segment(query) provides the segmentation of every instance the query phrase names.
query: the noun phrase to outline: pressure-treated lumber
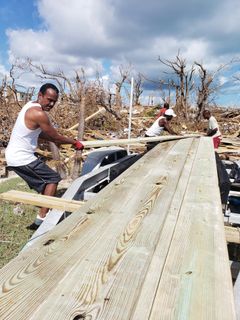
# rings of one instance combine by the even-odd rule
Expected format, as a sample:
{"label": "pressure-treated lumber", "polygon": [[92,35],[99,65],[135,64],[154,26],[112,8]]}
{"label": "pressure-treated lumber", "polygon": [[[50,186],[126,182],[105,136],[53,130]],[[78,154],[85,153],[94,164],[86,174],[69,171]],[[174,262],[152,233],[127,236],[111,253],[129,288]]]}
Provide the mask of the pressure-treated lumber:
{"label": "pressure-treated lumber", "polygon": [[[135,308],[134,320],[144,314],[146,319],[235,319],[234,305],[231,297],[228,307],[228,311],[224,311],[224,301],[220,302],[223,290],[225,293],[224,298],[229,294],[232,298],[232,286],[229,271],[225,238],[222,220],[222,211],[219,196],[218,184],[214,152],[211,151],[212,147],[209,140],[201,139],[188,179],[187,186],[179,182],[175,195],[178,191],[179,196],[173,201],[164,225],[164,235],[160,240],[153,261],[152,272],[148,271],[149,281],[145,281],[141,295]],[[164,256],[164,264],[161,250],[166,238],[165,234],[169,236],[170,245],[167,252]],[[162,276],[154,280],[158,282],[156,290],[151,290],[157,285],[150,283],[158,269]],[[152,301],[151,312],[147,308],[147,304]],[[173,218],[178,219],[173,231]]]}
{"label": "pressure-treated lumber", "polygon": [[235,282],[234,287],[234,296],[236,312],[236,319],[239,320],[240,320],[240,274],[238,274],[238,276]]}
{"label": "pressure-treated lumber", "polygon": [[227,242],[233,243],[240,244],[240,229],[236,227],[233,227],[225,226],[225,230],[226,238]]}
{"label": "pressure-treated lumber", "polygon": [[0,319],[36,320],[41,319],[102,319],[107,320],[144,319],[202,319],[231,320],[235,318],[231,280],[217,179],[214,151],[211,138],[185,139],[163,143],[154,148],[77,211],[3,268],[0,272]]}
{"label": "pressure-treated lumber", "polygon": [[240,146],[240,138],[224,138],[221,140],[221,144],[222,143],[227,145]]}
{"label": "pressure-treated lumber", "polygon": [[142,143],[163,141],[176,140],[193,137],[199,137],[199,135],[186,135],[182,136],[172,135],[165,135],[167,136],[149,137],[143,137],[128,139],[118,139],[108,140],[84,141],[83,143],[85,148],[103,147],[117,145],[132,145]]}
{"label": "pressure-treated lumber", "polygon": [[26,192],[14,190],[10,190],[10,191],[3,193],[0,194],[0,199],[14,202],[18,202],[37,206],[42,207],[52,208],[66,211],[71,212],[78,210],[84,202],[80,201],[72,200],[68,200],[56,197],[50,196],[48,196]]}

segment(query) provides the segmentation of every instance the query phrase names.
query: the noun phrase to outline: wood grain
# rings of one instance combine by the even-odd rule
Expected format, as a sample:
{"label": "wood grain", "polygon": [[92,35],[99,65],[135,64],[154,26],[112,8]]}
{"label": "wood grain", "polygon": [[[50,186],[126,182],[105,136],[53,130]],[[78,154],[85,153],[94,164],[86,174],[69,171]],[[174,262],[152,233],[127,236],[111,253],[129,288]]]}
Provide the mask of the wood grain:
{"label": "wood grain", "polygon": [[[214,156],[211,140],[191,138],[162,143],[149,152],[81,208],[3,268],[0,272],[1,293],[0,298],[0,319],[17,319],[21,320],[34,319],[99,319],[103,320],[136,319],[234,319],[233,296],[230,287],[231,282],[222,217],[219,209],[221,205],[216,180],[216,172]],[[226,296],[219,293],[222,286],[226,292]]]}
{"label": "wood grain", "polygon": [[[217,185],[218,181],[216,171],[215,157],[209,140],[202,138],[200,142],[189,180],[187,189],[184,196],[178,220],[158,288],[151,314],[150,319],[235,319],[235,314],[234,305],[232,297],[232,288],[224,229],[222,212]],[[159,310],[162,310],[160,318],[159,316]]]}

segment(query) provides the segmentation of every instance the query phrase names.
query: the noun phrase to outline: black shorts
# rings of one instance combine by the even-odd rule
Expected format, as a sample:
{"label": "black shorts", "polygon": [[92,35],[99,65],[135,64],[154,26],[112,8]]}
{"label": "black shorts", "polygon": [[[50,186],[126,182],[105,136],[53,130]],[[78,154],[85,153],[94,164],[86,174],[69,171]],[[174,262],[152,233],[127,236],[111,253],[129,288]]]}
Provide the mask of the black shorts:
{"label": "black shorts", "polygon": [[58,184],[58,182],[62,180],[59,174],[47,166],[42,160],[38,159],[34,160],[34,161],[27,165],[15,167],[10,166],[6,168],[10,171],[13,171],[21,177],[28,184],[31,189],[33,189],[39,193],[43,192],[47,184]]}

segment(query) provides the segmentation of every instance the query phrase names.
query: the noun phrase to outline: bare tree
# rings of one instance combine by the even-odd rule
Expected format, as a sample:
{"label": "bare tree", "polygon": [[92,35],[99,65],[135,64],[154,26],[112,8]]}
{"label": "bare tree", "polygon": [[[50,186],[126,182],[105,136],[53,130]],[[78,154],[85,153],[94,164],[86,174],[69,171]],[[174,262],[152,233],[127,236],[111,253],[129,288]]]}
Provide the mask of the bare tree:
{"label": "bare tree", "polygon": [[[171,97],[171,91],[173,87],[174,89],[174,83],[172,83],[172,80],[162,80],[164,79],[158,80],[152,80],[148,78],[143,75],[141,75],[145,81],[151,82],[160,92],[160,96],[163,101],[166,102],[170,103]],[[154,95],[149,95],[148,102],[148,106],[154,106]],[[166,91],[167,88],[167,93]]]}
{"label": "bare tree", "polygon": [[115,104],[115,94],[111,92],[110,88],[106,89],[103,84],[103,83],[98,75],[96,81],[93,85],[93,90],[95,94],[95,97],[96,105],[100,106],[105,108],[107,112],[108,112],[116,118],[116,120],[120,120],[121,118],[119,111],[119,107],[116,111]]}
{"label": "bare tree", "polygon": [[[84,136],[85,120],[85,106],[87,90],[86,81],[85,75],[83,69],[81,78],[77,72],[76,75],[76,81],[78,96],[80,102],[79,109],[79,115],[78,124],[79,122],[78,129],[78,137],[77,135],[78,140],[83,140]],[[82,155],[82,151],[78,150],[75,155],[74,162],[74,164],[72,174],[72,179],[76,179],[79,176],[81,164]]]}
{"label": "bare tree", "polygon": [[140,98],[143,92],[143,88],[144,78],[142,74],[140,73],[138,73],[136,77],[135,76],[134,80],[133,97],[134,105],[140,105]]}
{"label": "bare tree", "polygon": [[212,96],[221,86],[216,80],[217,77],[221,71],[225,69],[231,64],[235,61],[233,60],[231,61],[218,67],[217,70],[211,73],[204,67],[202,63],[195,62],[195,64],[198,68],[198,72],[200,80],[200,83],[197,90],[197,109],[198,109],[196,118],[199,122],[202,113],[208,104],[210,99]]}
{"label": "bare tree", "polygon": [[180,57],[179,51],[175,59],[176,60],[164,60],[159,57],[158,60],[166,66],[173,70],[173,73],[177,76],[176,80],[172,79],[171,79],[169,83],[170,83],[175,87],[176,91],[176,104],[179,108],[183,114],[186,119],[188,119],[189,95],[190,92],[193,88],[193,84],[194,66],[192,66],[188,70],[187,65],[185,58]]}
{"label": "bare tree", "polygon": [[[34,87],[28,88],[18,84],[17,81],[22,75],[24,73],[22,72],[19,74],[20,67],[19,69],[19,63],[17,60],[16,63],[12,64],[9,73],[10,80],[7,81],[7,89],[9,93],[10,94],[7,95],[12,97],[15,104],[21,109],[22,105],[26,104],[32,97],[34,93],[35,88]],[[21,94],[19,93],[24,93],[23,97],[20,100],[18,94]],[[21,90],[22,92],[19,91]]]}
{"label": "bare tree", "polygon": [[209,74],[202,64],[195,62],[195,65],[198,66],[199,70],[200,84],[198,88],[197,101],[197,110],[198,108],[196,119],[199,121],[203,110],[205,109],[208,102],[209,97],[213,91],[213,87],[211,90],[210,86],[212,83],[214,78],[213,75]]}
{"label": "bare tree", "polygon": [[132,67],[131,66],[130,64],[126,66],[121,65],[119,68],[119,72],[120,76],[119,80],[115,82],[116,89],[115,100],[115,104],[117,108],[121,108],[122,107],[122,103],[121,92],[123,85],[128,78],[131,72]]}

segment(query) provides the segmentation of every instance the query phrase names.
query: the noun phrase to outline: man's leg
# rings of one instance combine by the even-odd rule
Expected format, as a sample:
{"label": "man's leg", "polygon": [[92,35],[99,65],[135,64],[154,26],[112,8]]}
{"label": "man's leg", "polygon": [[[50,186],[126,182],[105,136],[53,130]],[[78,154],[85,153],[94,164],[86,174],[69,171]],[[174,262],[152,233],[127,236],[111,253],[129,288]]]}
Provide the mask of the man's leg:
{"label": "man's leg", "polygon": [[[45,218],[49,210],[49,208],[41,207],[39,213],[37,216],[35,220],[31,225],[27,226],[27,229],[33,230],[37,230],[40,225],[41,225]],[[54,196],[56,192],[58,183],[49,183],[48,185],[47,183],[42,193],[44,195],[50,196]]]}
{"label": "man's leg", "polygon": [[[56,172],[47,166],[45,163],[38,159],[34,160],[34,161],[27,165],[16,167],[8,167],[17,173],[20,177],[26,181],[30,188],[44,195],[53,196],[55,195],[58,183],[61,179],[60,175]],[[41,208],[40,211],[35,220],[34,223],[27,227],[27,228],[32,230],[36,230],[43,221],[46,215],[50,208]]]}
{"label": "man's leg", "polygon": [[[58,184],[58,183],[61,179],[61,178],[58,173],[53,170],[50,168],[43,162],[38,159],[35,163],[32,163],[29,165],[33,172],[31,173],[35,177],[34,181],[32,176],[32,187],[38,192],[44,195],[50,196],[54,196],[55,195]],[[34,222],[34,223],[27,227],[27,228],[32,230],[36,230],[44,220],[49,210],[49,208],[40,208],[40,210]]]}
{"label": "man's leg", "polygon": [[[50,183],[45,186],[45,188],[42,193],[44,195],[50,196],[54,196],[56,192],[58,183]],[[43,219],[44,219],[46,215],[49,210],[49,208],[40,208],[39,216]]]}

